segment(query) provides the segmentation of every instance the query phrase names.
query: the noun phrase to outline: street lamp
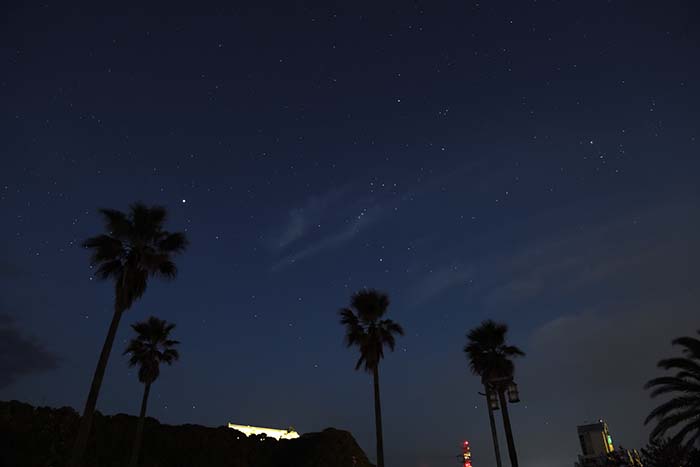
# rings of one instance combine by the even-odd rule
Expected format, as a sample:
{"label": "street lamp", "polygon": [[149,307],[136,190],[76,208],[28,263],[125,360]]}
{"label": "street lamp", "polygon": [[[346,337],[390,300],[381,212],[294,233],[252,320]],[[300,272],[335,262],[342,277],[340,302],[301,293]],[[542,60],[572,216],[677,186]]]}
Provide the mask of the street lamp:
{"label": "street lamp", "polygon": [[513,437],[508,408],[508,403],[515,403],[520,401],[518,388],[511,375],[490,378],[488,382],[491,390],[497,395],[503,419],[503,423],[512,467],[518,467],[518,463],[517,454]]}
{"label": "street lamp", "polygon": [[489,406],[491,410],[499,410],[499,404],[497,391],[493,390],[495,389],[492,389],[488,390],[488,400]]}
{"label": "street lamp", "polygon": [[499,409],[498,395],[488,382],[484,381],[485,393],[478,392],[479,394],[486,397],[487,406],[495,454],[496,466],[498,467],[502,467],[499,446],[497,433],[493,413],[493,411]]}
{"label": "street lamp", "polygon": [[519,393],[517,385],[514,381],[511,381],[507,388],[508,398],[509,402],[511,403],[515,403],[520,402]]}

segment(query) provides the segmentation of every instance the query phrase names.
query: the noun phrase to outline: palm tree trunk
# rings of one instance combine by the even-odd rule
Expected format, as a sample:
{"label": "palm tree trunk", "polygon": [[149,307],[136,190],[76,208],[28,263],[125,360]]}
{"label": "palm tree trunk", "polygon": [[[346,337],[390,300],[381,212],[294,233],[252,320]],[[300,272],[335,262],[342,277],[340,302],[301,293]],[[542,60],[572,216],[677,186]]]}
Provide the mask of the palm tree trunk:
{"label": "palm tree trunk", "polygon": [[89,436],[94,412],[105,371],[123,310],[117,306],[116,298],[113,317],[99,358],[81,420],[77,437],[73,449],[69,465],[71,467],[81,467]]}
{"label": "palm tree trunk", "polygon": [[492,389],[489,389],[488,385],[485,384],[485,389],[486,403],[488,410],[490,424],[493,442],[495,454],[496,463],[497,467],[502,467],[502,463],[501,458],[497,432],[492,408],[490,402],[489,394]]}
{"label": "palm tree trunk", "polygon": [[146,411],[147,407],[147,403],[151,385],[151,383],[146,383],[142,400],[141,409],[136,431],[129,467],[136,467],[138,460],[139,453],[141,445],[142,435]]}
{"label": "palm tree trunk", "polygon": [[376,435],[377,461],[377,467],[384,467],[383,439],[382,430],[381,409],[380,398],[379,377],[378,364],[373,368],[374,390],[375,413]]}
{"label": "palm tree trunk", "polygon": [[504,428],[506,436],[508,447],[509,455],[512,467],[518,467],[518,461],[510,421],[507,404],[504,393],[503,389],[499,388],[498,391],[502,414],[503,418]]}

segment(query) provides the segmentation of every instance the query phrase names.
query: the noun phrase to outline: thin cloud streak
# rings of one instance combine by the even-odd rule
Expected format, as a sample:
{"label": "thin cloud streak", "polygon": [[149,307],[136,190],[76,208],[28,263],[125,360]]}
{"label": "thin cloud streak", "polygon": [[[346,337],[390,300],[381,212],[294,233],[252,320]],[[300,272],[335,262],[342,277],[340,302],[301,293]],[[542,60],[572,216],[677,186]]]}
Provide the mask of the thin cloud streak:
{"label": "thin cloud streak", "polygon": [[348,226],[330,235],[324,237],[307,247],[297,252],[287,256],[273,265],[272,271],[276,272],[293,265],[302,260],[315,255],[323,251],[337,247],[352,240],[355,237],[363,230],[380,218],[384,208],[380,206],[364,211]]}
{"label": "thin cloud streak", "polygon": [[296,242],[302,239],[312,231],[312,227],[319,224],[323,218],[327,216],[328,210],[341,200],[345,196],[349,190],[349,186],[334,189],[320,195],[310,197],[303,205],[291,209],[288,214],[288,219],[279,232],[271,234],[272,241],[268,245],[270,249],[281,251]]}
{"label": "thin cloud streak", "polygon": [[461,285],[466,286],[474,276],[474,268],[460,264],[454,264],[452,265],[443,267],[436,270],[423,278],[416,286],[412,288],[409,301],[412,306],[418,306],[424,304],[432,298],[447,290]]}
{"label": "thin cloud streak", "polygon": [[[638,220],[666,215],[671,223],[686,222],[677,220],[671,222],[676,211],[668,206],[660,206],[643,214],[630,215],[603,223],[594,228],[583,231],[565,232],[558,236],[537,242],[509,254],[473,258],[471,262],[464,260],[441,267],[422,277],[411,287],[410,303],[416,306],[457,287],[469,285],[469,295],[478,296],[485,307],[496,309],[525,301],[547,293],[556,284],[557,293],[571,292],[591,287],[604,281],[613,279],[622,284],[637,271],[655,271],[648,265],[660,265],[675,260],[683,265],[682,257],[699,253],[690,247],[691,239],[669,234],[667,230],[654,223],[643,224]],[[644,240],[631,241],[633,230],[646,229],[647,233]]]}
{"label": "thin cloud streak", "polygon": [[[350,224],[323,238],[293,254],[289,254],[272,266],[272,271],[278,271],[324,251],[337,247],[350,241],[371,224],[378,222],[388,212],[390,207],[395,206],[402,202],[415,199],[415,197],[431,191],[452,180],[463,177],[467,174],[481,167],[481,163],[469,163],[424,180],[418,190],[408,190],[403,194],[392,199],[381,202],[376,202],[373,197],[361,197],[360,201],[350,203],[360,212]],[[310,198],[301,208],[295,208],[289,212],[289,219],[280,233],[272,236],[275,240],[271,246],[278,251],[282,251],[289,246],[302,240],[313,232],[309,227],[318,224],[334,208],[348,209],[347,202],[341,206],[341,202],[347,201],[352,191],[352,185],[348,184],[338,189],[333,190],[323,195]],[[364,205],[374,205],[368,209],[358,207]],[[442,289],[437,283],[434,287]]]}

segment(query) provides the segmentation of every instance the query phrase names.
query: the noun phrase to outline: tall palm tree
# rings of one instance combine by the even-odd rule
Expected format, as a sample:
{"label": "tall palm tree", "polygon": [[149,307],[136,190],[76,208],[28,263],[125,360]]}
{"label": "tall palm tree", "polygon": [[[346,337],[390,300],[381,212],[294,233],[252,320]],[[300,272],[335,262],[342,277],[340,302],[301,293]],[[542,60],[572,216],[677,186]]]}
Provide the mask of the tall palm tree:
{"label": "tall palm tree", "polygon": [[361,354],[354,369],[358,370],[364,366],[364,370],[373,374],[377,452],[377,467],[384,467],[383,441],[379,381],[379,364],[384,355],[384,346],[388,347],[392,352],[395,348],[395,336],[404,334],[403,328],[397,323],[390,319],[383,318],[390,303],[387,294],[371,289],[357,292],[351,298],[351,306],[340,310],[341,323],[346,329],[345,341],[348,347],[357,346]]}
{"label": "tall palm tree", "polygon": [[660,360],[657,366],[662,369],[674,371],[675,374],[652,379],[645,385],[645,389],[652,389],[651,397],[656,397],[662,395],[671,394],[672,398],[655,408],[645,420],[645,425],[656,419],[656,424],[650,435],[651,440],[664,436],[670,430],[678,430],[670,441],[688,446],[695,445],[700,439],[700,340],[693,337],[681,337],[672,341],[673,345],[681,346],[683,356]]}
{"label": "tall palm tree", "polygon": [[96,404],[109,356],[122,314],[145,293],[149,277],[175,278],[178,269],[172,259],[174,255],[183,251],[188,244],[184,233],[172,233],[165,230],[166,210],[160,206],[148,207],[140,203],[134,203],[128,213],[109,209],[100,209],[105,222],[106,233],[88,239],[83,243],[84,247],[92,250],[91,265],[96,268],[95,275],[100,279],[110,279],[114,281],[115,292],[113,317],[96,367],[69,465],[73,467],[78,467],[82,464]]}
{"label": "tall palm tree", "polygon": [[[507,404],[505,397],[506,383],[512,381],[515,366],[512,359],[519,356],[525,356],[524,352],[517,347],[506,344],[507,325],[490,320],[486,320],[479,326],[467,332],[467,343],[464,348],[472,373],[481,377],[482,382],[485,386],[486,394],[496,391],[498,395],[502,412],[504,427],[506,435],[511,463],[512,467],[517,467],[518,463]],[[492,424],[492,432],[497,459],[501,457],[498,451],[495,428]]]}
{"label": "tall palm tree", "polygon": [[137,333],[137,337],[133,338],[124,352],[125,355],[130,355],[129,362],[130,367],[139,366],[138,379],[145,385],[133,448],[129,465],[133,467],[137,465],[141,442],[144,422],[149,394],[152,383],[158,378],[160,371],[160,363],[170,364],[179,359],[179,354],[175,347],[179,342],[170,338],[171,331],[175,328],[175,324],[170,323],[152,316],[147,321],[135,323],[130,326]]}

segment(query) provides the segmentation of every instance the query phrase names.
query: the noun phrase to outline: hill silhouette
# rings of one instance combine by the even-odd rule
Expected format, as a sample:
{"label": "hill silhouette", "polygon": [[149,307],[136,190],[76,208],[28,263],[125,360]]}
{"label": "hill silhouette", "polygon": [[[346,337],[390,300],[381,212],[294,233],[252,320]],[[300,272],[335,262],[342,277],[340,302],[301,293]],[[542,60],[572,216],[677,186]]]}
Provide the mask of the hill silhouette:
{"label": "hill silhouette", "polygon": [[[139,463],[139,467],[372,467],[367,457],[349,432],[330,428],[318,433],[308,433],[295,440],[278,440],[257,436],[247,437],[240,432],[224,427],[211,428],[198,425],[166,425],[147,417],[144,429],[144,440]],[[0,467],[61,467],[66,466],[78,428],[79,415],[74,409],[67,407],[61,408],[35,407],[18,401],[0,402]],[[86,455],[86,465],[97,467],[122,467],[127,464],[138,417],[121,414],[107,416],[96,412]]]}

